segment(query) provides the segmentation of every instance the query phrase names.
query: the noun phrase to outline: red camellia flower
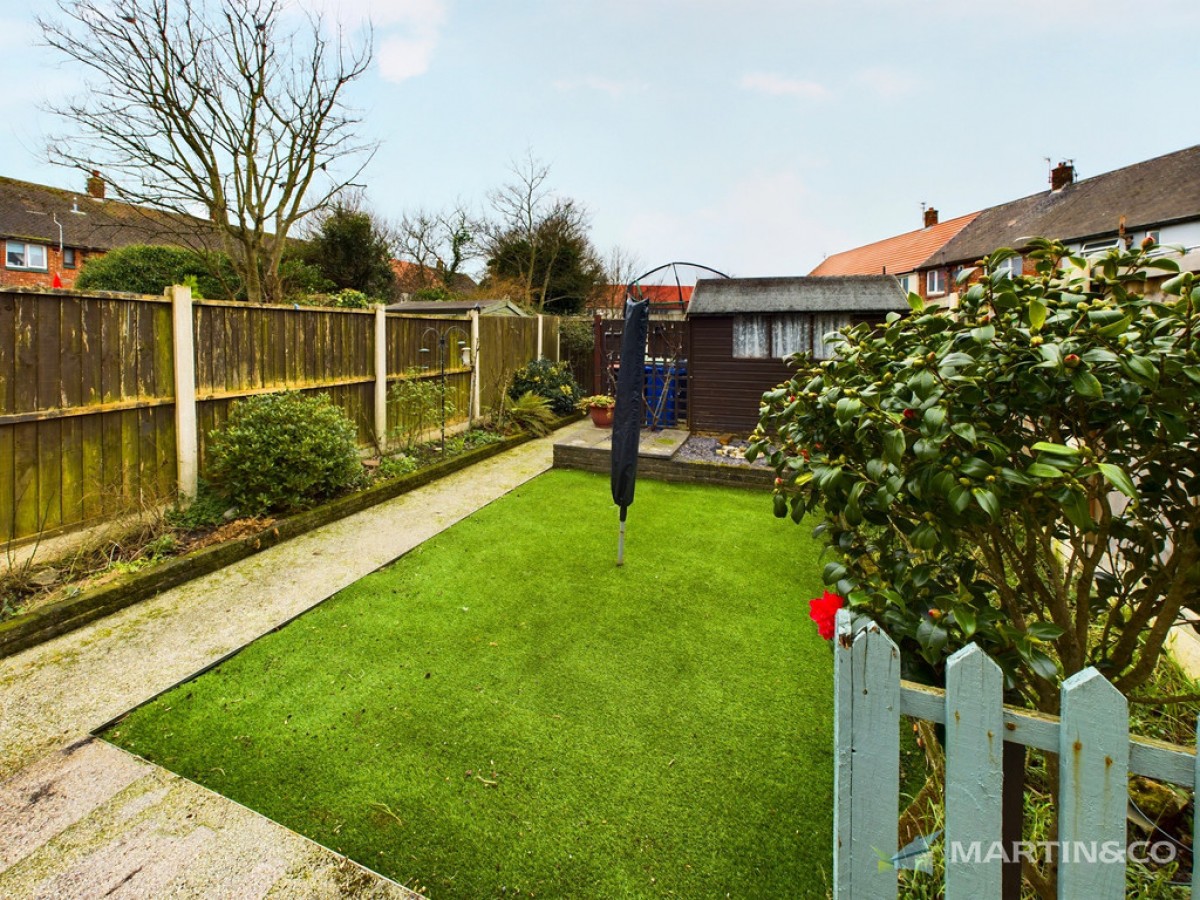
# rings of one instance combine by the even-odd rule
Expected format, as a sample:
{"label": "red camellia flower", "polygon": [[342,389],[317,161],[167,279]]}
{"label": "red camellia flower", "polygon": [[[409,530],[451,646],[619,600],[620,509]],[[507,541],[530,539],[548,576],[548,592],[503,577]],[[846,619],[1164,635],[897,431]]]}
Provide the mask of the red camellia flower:
{"label": "red camellia flower", "polygon": [[907,408],[903,410],[903,415],[905,419],[914,419],[917,415],[917,411],[911,408]]}
{"label": "red camellia flower", "polygon": [[821,597],[810,600],[810,617],[817,625],[820,636],[828,641],[834,637],[836,612],[845,606],[845,599],[839,595],[825,591]]}

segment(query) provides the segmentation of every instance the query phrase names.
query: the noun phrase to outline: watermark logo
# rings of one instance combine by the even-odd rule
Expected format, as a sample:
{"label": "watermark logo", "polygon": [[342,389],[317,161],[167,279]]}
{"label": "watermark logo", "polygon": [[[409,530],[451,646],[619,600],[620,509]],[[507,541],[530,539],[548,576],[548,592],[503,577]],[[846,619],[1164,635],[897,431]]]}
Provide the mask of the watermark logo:
{"label": "watermark logo", "polygon": [[[1033,864],[1073,863],[1116,864],[1125,861],[1142,864],[1164,865],[1175,860],[1179,848],[1171,841],[1142,841],[1127,843],[1120,841],[1026,841],[1016,842],[948,841],[944,849],[946,865],[1027,862]],[[941,834],[940,830],[928,836],[919,836],[897,852],[889,855],[875,848],[879,870],[903,869],[932,874],[932,847]]]}

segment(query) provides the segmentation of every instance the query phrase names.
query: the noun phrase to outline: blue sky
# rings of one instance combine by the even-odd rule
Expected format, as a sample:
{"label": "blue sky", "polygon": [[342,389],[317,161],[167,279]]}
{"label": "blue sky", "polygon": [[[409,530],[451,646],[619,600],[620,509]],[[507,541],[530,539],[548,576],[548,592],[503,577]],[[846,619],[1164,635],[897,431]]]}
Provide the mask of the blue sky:
{"label": "blue sky", "polygon": [[[442,0],[307,0],[353,24],[369,16],[375,25],[376,63],[351,96],[364,113],[363,136],[382,143],[363,177],[371,205],[386,218],[463,201],[479,208],[488,189],[506,180],[513,161],[530,153],[551,165],[556,191],[584,203],[592,214],[594,242],[603,253],[618,245],[649,266],[686,258],[739,276],[804,274],[828,254],[920,226],[922,201],[939,208],[943,219],[1046,189],[1050,159],[1073,159],[1082,178],[1200,142],[1194,97],[1200,85],[1200,57],[1189,44],[1200,26],[1200,2],[1159,0],[1148,14],[1126,0],[859,0],[852,2],[669,0],[511,0],[501,3]],[[37,44],[31,4],[0,0],[0,68],[5,86],[0,105],[9,138],[0,143],[0,175],[72,187],[77,175],[46,164],[40,149],[57,124],[38,104],[77,89],[77,76]]]}

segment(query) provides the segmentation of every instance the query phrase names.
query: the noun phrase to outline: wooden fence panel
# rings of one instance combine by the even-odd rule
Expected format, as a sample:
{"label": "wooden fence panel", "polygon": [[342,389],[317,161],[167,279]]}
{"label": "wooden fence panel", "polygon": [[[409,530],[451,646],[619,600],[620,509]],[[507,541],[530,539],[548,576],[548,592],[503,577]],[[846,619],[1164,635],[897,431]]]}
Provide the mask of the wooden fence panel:
{"label": "wooden fence panel", "polygon": [[[1004,726],[1003,721],[1003,674],[999,667],[976,645],[972,644],[951,656],[947,664],[946,705],[945,830],[960,846],[969,847],[974,843],[985,848],[1001,834]],[[981,897],[999,897],[1002,884],[1002,859],[985,854],[967,863],[948,857],[946,861],[946,900],[976,900]]]}
{"label": "wooden fence panel", "polygon": [[[176,394],[171,302],[161,297],[17,290],[0,292],[0,543],[91,522],[144,505],[159,505],[174,496],[178,470],[174,400]],[[361,445],[371,446],[375,430],[375,315],[373,311],[268,306],[200,300],[192,303],[198,444],[201,471],[206,463],[211,432],[220,427],[237,399],[284,389],[327,393],[356,425]],[[446,336],[446,385],[456,424],[469,414],[473,376],[478,378],[485,405],[493,407],[513,370],[536,356],[537,319],[488,317],[480,320],[480,359],[486,371],[473,373],[470,357],[471,320],[447,317],[418,318],[386,315],[387,383],[394,384],[412,368],[440,381],[439,338]],[[543,350],[556,359],[558,319],[546,317]]]}
{"label": "wooden fence panel", "polygon": [[169,304],[154,298],[12,291],[0,293],[0,542],[43,532],[51,532],[169,497],[173,487],[175,449],[172,414],[173,384]]}

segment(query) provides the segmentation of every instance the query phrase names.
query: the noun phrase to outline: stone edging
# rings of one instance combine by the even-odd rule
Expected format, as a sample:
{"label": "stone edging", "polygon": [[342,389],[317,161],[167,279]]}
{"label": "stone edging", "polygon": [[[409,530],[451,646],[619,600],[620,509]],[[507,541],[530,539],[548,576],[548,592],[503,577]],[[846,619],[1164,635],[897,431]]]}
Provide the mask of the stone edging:
{"label": "stone edging", "polygon": [[[638,473],[639,477],[671,482],[692,483],[749,487],[768,487],[773,486],[775,475],[774,470],[736,465],[727,465],[694,461],[679,461],[640,455],[638,462]],[[554,467],[575,469],[603,473],[610,472],[610,453],[591,448],[554,445]]]}
{"label": "stone edging", "polygon": [[[106,584],[73,597],[55,602],[0,624],[0,658],[12,655],[199,577],[224,567],[291,538],[374,506],[532,440],[533,435],[524,434],[482,447],[451,459],[349,495],[278,521],[270,527],[256,534],[204,548],[163,562],[145,570],[121,576]],[[581,414],[559,418],[553,425],[555,429],[581,419]]]}

